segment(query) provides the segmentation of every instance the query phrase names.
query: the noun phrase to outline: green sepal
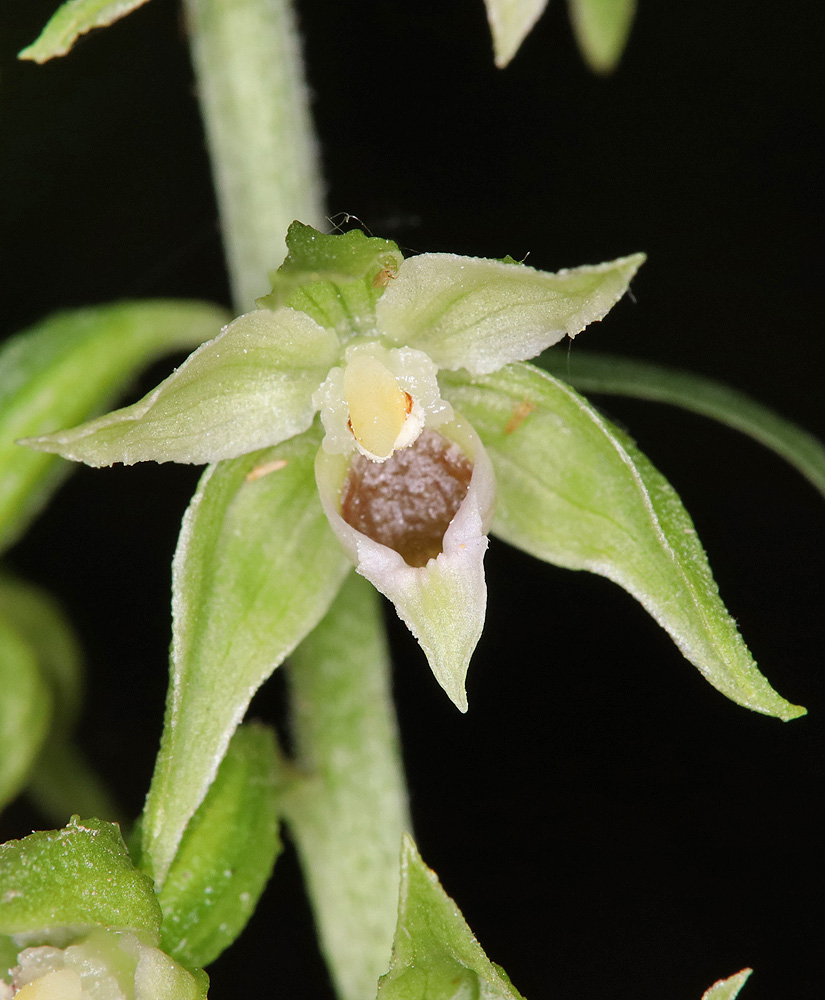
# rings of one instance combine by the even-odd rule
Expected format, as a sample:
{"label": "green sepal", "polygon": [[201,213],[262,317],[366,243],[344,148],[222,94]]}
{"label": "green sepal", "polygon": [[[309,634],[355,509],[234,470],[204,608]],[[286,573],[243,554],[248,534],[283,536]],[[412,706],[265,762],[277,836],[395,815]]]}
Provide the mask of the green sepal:
{"label": "green sepal", "polygon": [[806,712],[777,695],[759,671],[721,600],[694,528],[675,491],[624,434],[604,420],[587,401],[566,385],[528,364],[512,364],[496,374],[473,380],[462,375],[443,376],[444,395],[472,421],[493,462],[498,486],[498,503],[492,533],[537,557],[569,569],[584,569],[604,575],[629,591],[670,634],[683,653],[719,691],[748,708],[788,721]]}
{"label": "green sepal", "polygon": [[546,8],[548,0],[485,0],[485,7],[492,36],[496,66],[500,68],[507,66]]}
{"label": "green sepal", "polygon": [[489,1000],[523,1000],[502,969],[488,959],[453,900],[444,892],[435,873],[423,863],[411,838],[405,834],[402,846],[400,889],[397,926],[390,969],[379,981],[377,1000],[455,1000],[459,997]]}
{"label": "green sepal", "polygon": [[8,547],[19,537],[72,467],[52,455],[16,445],[16,440],[78,423],[111,405],[139,369],[164,352],[193,347],[212,336],[228,318],[218,307],[198,302],[156,300],[143,302],[129,302],[57,313],[14,337],[0,349],[0,549]]}
{"label": "green sepal", "polygon": [[394,280],[404,258],[394,242],[376,237],[369,237],[357,228],[343,234],[325,234],[296,221],[290,225],[286,239],[288,254],[280,268],[271,275],[272,292],[256,301],[261,308],[291,307],[309,314],[322,326],[336,331],[342,342],[358,334],[373,333],[375,304],[387,285]]}
{"label": "green sepal", "polygon": [[0,810],[15,797],[26,784],[27,777],[42,747],[47,734],[52,713],[52,697],[38,662],[35,649],[0,609],[0,712]]}
{"label": "green sepal", "polygon": [[108,26],[142,5],[148,0],[66,0],[51,18],[36,41],[19,53],[19,58],[31,60],[41,64],[54,57],[66,55],[80,36],[96,28]]}
{"label": "green sepal", "polygon": [[568,0],[571,21],[578,46],[584,59],[594,72],[605,74],[612,72],[616,67],[626,46],[636,11],[636,0]]}
{"label": "green sepal", "polygon": [[15,935],[55,928],[80,928],[99,925],[114,929],[128,929],[141,932],[153,945],[158,941],[161,913],[151,880],[134,868],[117,825],[95,819],[81,820],[75,815],[64,829],[34,833],[20,840],[0,845],[0,883],[3,887],[3,905],[0,909],[0,934]]}
{"label": "green sepal", "polygon": [[171,678],[161,749],[146,804],[142,840],[145,864],[161,887],[188,822],[205,797],[232,736],[256,690],[324,615],[351,565],[333,536],[320,504],[314,479],[314,460],[321,438],[318,426],[278,446],[207,468],[185,516],[173,565],[173,632]]}
{"label": "green sepal", "polygon": [[728,978],[718,981],[703,994],[702,1000],[735,1000],[744,984],[752,973],[752,969],[745,969],[740,972]]}
{"label": "green sepal", "polygon": [[281,850],[276,811],[275,770],[275,743],[272,731],[260,724],[245,724],[236,731],[205,799],[189,823],[158,897],[163,915],[161,946],[166,953],[191,968],[208,966],[239,936],[255,909]]}
{"label": "green sepal", "polygon": [[138,402],[67,430],[25,439],[22,443],[97,467],[146,461],[201,464],[232,458],[282,441],[309,428],[315,414],[312,395],[339,356],[340,345],[335,335],[302,313],[289,309],[257,310],[238,317],[211,340],[201,345],[180,367]]}

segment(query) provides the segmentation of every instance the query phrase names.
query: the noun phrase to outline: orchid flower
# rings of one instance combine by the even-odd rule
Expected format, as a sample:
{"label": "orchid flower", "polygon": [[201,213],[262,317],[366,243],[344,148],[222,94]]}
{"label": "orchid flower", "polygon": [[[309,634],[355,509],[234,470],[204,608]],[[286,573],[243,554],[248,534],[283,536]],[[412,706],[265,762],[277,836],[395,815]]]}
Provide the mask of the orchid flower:
{"label": "orchid flower", "polygon": [[319,412],[325,435],[315,463],[319,497],[332,529],[360,573],[389,598],[426,653],[435,676],[458,707],[466,711],[465,674],[484,623],[486,600],[483,560],[495,502],[494,470],[478,434],[444,396],[438,374],[461,370],[478,379],[532,356],[599,319],[621,298],[644,258],[641,254],[551,274],[514,262],[428,253],[404,260],[394,243],[355,232],[330,237],[295,222],[288,236],[289,256],[273,278],[273,292],[199,348],[174,373],[139,402],[69,430],[30,439],[26,444],[95,466],[143,461],[218,462],[277,444],[308,431]]}

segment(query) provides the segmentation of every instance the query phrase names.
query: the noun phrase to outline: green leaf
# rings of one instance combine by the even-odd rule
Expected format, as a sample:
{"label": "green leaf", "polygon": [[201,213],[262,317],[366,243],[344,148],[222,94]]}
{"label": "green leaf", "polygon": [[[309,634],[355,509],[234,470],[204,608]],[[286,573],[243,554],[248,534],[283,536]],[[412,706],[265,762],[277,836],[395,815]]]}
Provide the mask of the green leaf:
{"label": "green leaf", "polygon": [[547,6],[547,0],[485,0],[487,16],[493,39],[495,62],[497,67],[504,68],[511,60]]}
{"label": "green leaf", "polygon": [[473,422],[490,455],[497,475],[498,504],[492,532],[539,558],[567,568],[588,570],[611,578],[638,599],[672,637],[684,654],[719,691],[746,707],[787,720],[803,714],[805,710],[782,699],[761,675],[720,599],[696,533],[674,490],[625,436],[607,422],[571,388],[531,366],[519,363],[488,377],[474,380],[456,375],[445,381],[445,396]]}
{"label": "green leaf", "polygon": [[314,476],[314,459],[321,437],[317,427],[275,448],[207,468],[185,516],[173,565],[173,633],[171,679],[161,748],[144,815],[143,852],[159,887],[163,882],[189,820],[203,800],[254,692],[324,615],[351,565],[333,536],[319,503]]}
{"label": "green leaf", "polygon": [[574,33],[583,57],[594,72],[606,74],[612,72],[616,68],[626,45],[635,14],[637,0],[569,0],[569,10]]}
{"label": "green leaf", "polygon": [[409,828],[404,782],[390,687],[390,666],[378,595],[366,581],[351,573],[326,616],[295,651],[288,665],[296,762],[284,778],[281,806],[299,853],[322,944],[338,996],[345,998],[370,997],[389,960],[398,894],[398,847],[403,831]]}
{"label": "green leaf", "polygon": [[78,927],[101,925],[116,929],[131,929],[144,932],[153,944],[157,942],[161,916],[151,881],[133,867],[117,825],[94,819],[81,820],[76,815],[64,829],[34,833],[20,840],[0,845],[0,883],[3,887],[3,905],[0,909],[0,933],[9,935],[60,927]]}
{"label": "green leaf", "polygon": [[751,974],[752,969],[745,969],[729,978],[717,982],[706,991],[703,995],[702,1000],[735,1000],[744,984]]}
{"label": "green leaf", "polygon": [[198,348],[177,370],[139,402],[68,430],[25,440],[28,445],[98,467],[120,462],[128,465],[141,461],[174,462],[201,464],[233,457],[276,444],[309,428],[315,411],[311,397],[339,355],[339,340],[303,313],[284,308],[278,311],[260,310],[240,316],[216,337]]}
{"label": "green leaf", "polygon": [[376,307],[377,326],[388,342],[423,350],[442,370],[465,368],[474,374],[490,374],[509,362],[531,358],[567,335],[574,337],[590,323],[602,319],[627,291],[629,283],[645,259],[643,253],[602,264],[549,273],[525,265],[445,254],[425,254],[405,261],[397,279],[390,285]]}
{"label": "green leaf", "polygon": [[41,64],[54,57],[66,55],[80,36],[96,28],[110,25],[143,4],[147,0],[66,0],[52,17],[37,40],[18,54],[19,58],[31,60]]}
{"label": "green leaf", "polygon": [[435,873],[423,863],[411,838],[405,835],[402,846],[401,879],[397,926],[390,969],[379,981],[378,1000],[451,1000],[482,997],[486,1000],[523,1000],[504,972],[487,958],[455,903],[443,890]]}
{"label": "green leaf", "polygon": [[0,706],[0,810],[24,787],[29,772],[45,740],[52,712],[52,698],[39,666],[36,654],[31,645],[6,617],[0,604]]}
{"label": "green leaf", "polygon": [[171,956],[189,967],[206,967],[239,936],[255,909],[281,849],[276,812],[275,775],[275,745],[272,732],[262,725],[250,724],[238,728],[205,799],[190,821],[158,898],[163,912],[161,947]]}
{"label": "green leaf", "polygon": [[289,306],[305,312],[326,328],[335,331],[343,341],[358,333],[370,334],[373,330],[375,303],[398,274],[403,258],[395,242],[368,236],[356,229],[343,234],[328,235],[296,221],[289,228],[286,239],[289,254],[280,268],[271,275],[272,293],[257,300],[261,307],[274,308]]}
{"label": "green leaf", "polygon": [[19,537],[71,467],[53,457],[15,444],[17,438],[39,434],[83,420],[109,406],[142,366],[164,352],[193,347],[209,337],[226,321],[223,311],[207,303],[158,301],[124,303],[58,313],[11,339],[0,350],[0,548],[6,547]]}
{"label": "green leaf", "polygon": [[713,380],[692,373],[626,358],[594,352],[576,352],[573,356],[557,357],[551,350],[538,362],[557,377],[564,379],[581,392],[619,395],[672,404],[713,419],[749,436],[782,457],[799,471],[825,497],[825,447],[816,437],[745,394]]}

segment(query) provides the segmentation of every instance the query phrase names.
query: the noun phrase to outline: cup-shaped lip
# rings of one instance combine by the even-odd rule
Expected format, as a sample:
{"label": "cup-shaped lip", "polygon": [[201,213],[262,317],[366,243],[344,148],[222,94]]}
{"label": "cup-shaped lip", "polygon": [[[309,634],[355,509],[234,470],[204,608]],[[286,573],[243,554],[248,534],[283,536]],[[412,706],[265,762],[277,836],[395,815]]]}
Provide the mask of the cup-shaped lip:
{"label": "cup-shaped lip", "polygon": [[443,535],[441,551],[423,565],[411,566],[399,552],[377,541],[348,524],[341,515],[341,496],[352,458],[319,449],[316,459],[316,476],[320,498],[333,531],[356,566],[357,571],[393,602],[395,609],[420,644],[439,683],[461,712],[468,710],[465,682],[469,661],[482,632],[486,610],[486,586],[483,561],[487,545],[486,532],[493,516],[495,485],[491,461],[472,426],[457,415],[453,420],[438,427],[438,432],[458,446],[473,465],[467,492]]}
{"label": "cup-shaped lip", "polygon": [[[478,435],[469,423],[456,414],[453,420],[438,427],[437,432],[458,446],[472,464],[472,472],[466,495],[443,535],[442,550],[434,559],[441,560],[453,553],[461,552],[486,534],[492,519],[495,502],[495,480],[491,462]],[[371,565],[377,558],[388,569],[415,572],[426,567],[410,567],[398,552],[363,533],[345,521],[341,514],[341,498],[343,489],[354,455],[331,454],[322,448],[316,456],[316,478],[320,498],[331,527],[347,553],[359,568],[369,550]]]}

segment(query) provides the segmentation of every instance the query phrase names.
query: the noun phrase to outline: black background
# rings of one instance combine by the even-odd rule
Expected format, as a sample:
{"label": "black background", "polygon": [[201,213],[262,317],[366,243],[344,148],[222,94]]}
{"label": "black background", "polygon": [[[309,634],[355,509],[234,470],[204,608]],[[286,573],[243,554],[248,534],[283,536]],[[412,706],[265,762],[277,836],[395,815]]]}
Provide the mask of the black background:
{"label": "black background", "polygon": [[[822,500],[796,473],[737,434],[668,408],[613,398],[597,401],[630,431],[680,492],[700,531],[724,597],[761,666],[779,691],[812,712],[787,726],[732,705],[707,685],[631,598],[604,580],[540,565],[493,541],[488,564],[490,618],[469,677],[470,713],[462,718],[440,692],[406,631],[388,616],[397,662],[396,689],[418,844],[489,953],[528,997],[697,1000],[713,980],[753,964],[747,999],[817,997],[823,988],[818,794],[822,786],[822,562],[825,516]],[[629,299],[575,344],[681,366],[728,381],[822,434],[822,16],[819,4],[701,0],[685,5],[643,0],[624,63],[610,80],[589,75],[574,48],[562,0],[556,0],[508,70],[494,70],[481,0],[435,3],[363,2],[299,4],[332,214],[347,211],[408,249],[517,257],[548,270],[644,250],[650,255]],[[6,0],[0,11],[0,234],[3,250],[0,334],[8,335],[57,308],[136,296],[193,296],[228,301],[213,197],[179,12],[172,0],[157,0],[45,68],[13,61],[50,15],[53,0]],[[134,814],[140,809],[159,736],[168,634],[169,559],[196,469],[144,466],[126,470],[79,470],[9,560],[13,569],[58,593],[83,636],[90,676],[83,745]],[[212,967],[213,994],[331,998],[291,850],[287,852],[244,939]],[[4,820],[3,835],[20,836],[43,820],[17,804]],[[255,701],[259,714],[278,716],[281,693],[277,677]],[[167,362],[147,374],[136,393],[169,370]]]}

